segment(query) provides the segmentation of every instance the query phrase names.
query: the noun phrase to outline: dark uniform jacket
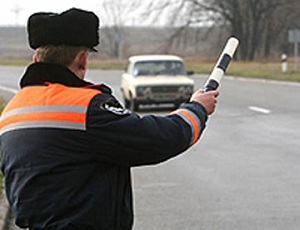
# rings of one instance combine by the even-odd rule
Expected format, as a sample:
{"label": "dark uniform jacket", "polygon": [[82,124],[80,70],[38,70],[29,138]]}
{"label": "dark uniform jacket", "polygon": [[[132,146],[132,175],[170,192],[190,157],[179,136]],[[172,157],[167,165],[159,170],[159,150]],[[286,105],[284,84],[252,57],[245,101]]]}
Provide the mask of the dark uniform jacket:
{"label": "dark uniform jacket", "polygon": [[21,80],[21,89],[8,104],[1,117],[2,171],[5,177],[5,186],[7,197],[13,209],[17,226],[38,229],[124,230],[131,229],[133,222],[133,215],[132,192],[130,170],[132,166],[150,165],[162,162],[183,152],[196,142],[204,128],[207,117],[205,109],[198,103],[186,103],[177,110],[167,116],[157,116],[149,115],[141,117],[137,114],[124,109],[111,93],[110,89],[104,85],[94,85],[78,78],[68,69],[58,65],[43,63],[36,63],[29,66]]}

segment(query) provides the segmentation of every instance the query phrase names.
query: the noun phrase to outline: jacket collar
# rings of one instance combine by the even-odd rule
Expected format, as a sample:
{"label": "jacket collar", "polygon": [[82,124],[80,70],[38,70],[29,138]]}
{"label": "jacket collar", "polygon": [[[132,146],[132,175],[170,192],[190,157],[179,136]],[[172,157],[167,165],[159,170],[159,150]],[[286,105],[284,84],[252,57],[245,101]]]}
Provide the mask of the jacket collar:
{"label": "jacket collar", "polygon": [[37,62],[32,64],[28,66],[24,74],[21,79],[20,84],[21,88],[28,86],[46,85],[48,83],[57,83],[72,87],[81,87],[92,88],[100,90],[104,93],[108,93],[111,94],[112,92],[110,88],[103,84],[99,85],[94,84],[83,80],[79,78],[71,71],[66,67],[61,65],[41,62]]}

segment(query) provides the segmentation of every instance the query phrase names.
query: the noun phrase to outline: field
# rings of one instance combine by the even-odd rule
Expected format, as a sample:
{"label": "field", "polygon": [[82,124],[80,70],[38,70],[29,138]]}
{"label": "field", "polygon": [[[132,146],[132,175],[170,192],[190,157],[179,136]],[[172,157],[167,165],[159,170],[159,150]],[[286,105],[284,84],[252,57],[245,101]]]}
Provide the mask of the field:
{"label": "field", "polygon": [[[294,70],[294,63],[292,58],[288,64],[289,69],[286,73],[282,73],[281,68],[281,63],[273,61],[256,61],[250,62],[232,61],[229,66],[226,74],[232,76],[236,76],[248,78],[270,79],[271,80],[287,81],[300,82],[300,71],[296,72]],[[215,60],[206,60],[191,58],[186,58],[185,61],[187,70],[192,70],[196,73],[203,74],[209,74],[213,68],[215,64]],[[116,70],[124,70],[127,62],[126,60],[122,61],[116,60],[109,60],[91,59],[89,63],[89,68],[93,69]],[[30,60],[22,60],[0,59],[0,65],[28,65],[30,62]]]}
{"label": "field", "polygon": [[[289,56],[289,70],[286,74],[281,72],[281,64],[280,55],[270,60],[257,60],[253,62],[239,62],[233,61],[227,70],[227,75],[243,77],[291,81],[300,82],[300,72],[295,72],[293,58]],[[215,63],[214,56],[219,53],[224,40],[215,35],[220,33],[218,31],[211,31],[208,37],[206,37],[206,30],[201,32],[201,38],[197,43],[192,43],[186,47],[181,48],[176,46],[174,50],[184,57],[194,56],[207,58],[185,58],[186,65],[188,70],[193,70],[197,73],[210,73]],[[25,28],[21,27],[0,27],[0,65],[19,65],[26,66],[31,61],[31,57],[33,53],[28,47],[27,37]],[[166,35],[171,33],[169,28],[138,28],[126,28],[126,44],[123,56],[126,57],[133,54],[146,53],[159,53],[164,52],[163,45],[167,36]],[[113,31],[106,27],[101,34],[100,48],[98,53],[90,56],[89,68],[113,69],[124,70],[126,63],[126,58],[121,61],[104,59],[110,57],[104,55],[109,51],[105,49],[111,46],[109,36]],[[190,34],[193,38],[195,32],[191,28]],[[175,51],[169,50],[169,54]]]}
{"label": "field", "polygon": [[[289,63],[289,69],[286,73],[282,73],[281,67],[281,63],[273,61],[260,61],[248,62],[232,61],[229,66],[227,70],[227,75],[243,77],[248,78],[255,78],[275,80],[288,81],[300,82],[300,72],[294,72],[294,64],[291,59],[291,63]],[[187,58],[185,61],[187,70],[192,70],[196,73],[200,73],[209,74],[213,68],[215,64],[215,60],[203,60],[199,59]],[[90,68],[113,69],[117,69],[121,70],[125,69],[126,61],[120,62],[116,60],[103,60],[105,61],[97,60],[90,60]]]}
{"label": "field", "polygon": [[[281,63],[272,61],[260,61],[248,62],[232,61],[229,66],[227,70],[227,75],[243,77],[248,78],[254,78],[265,79],[285,81],[289,81],[300,82],[300,71],[296,72],[294,70],[294,63],[288,63],[289,69],[286,73],[282,73],[281,67]],[[186,63],[188,69],[191,69],[198,73],[210,73],[215,63],[210,61],[203,61],[187,60]]]}

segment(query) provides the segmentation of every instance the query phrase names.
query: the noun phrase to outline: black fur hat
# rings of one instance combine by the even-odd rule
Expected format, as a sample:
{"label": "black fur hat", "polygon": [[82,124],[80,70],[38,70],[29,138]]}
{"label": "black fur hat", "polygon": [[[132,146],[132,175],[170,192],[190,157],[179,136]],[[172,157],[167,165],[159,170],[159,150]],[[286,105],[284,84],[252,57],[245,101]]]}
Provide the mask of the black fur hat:
{"label": "black fur hat", "polygon": [[87,11],[75,8],[72,8],[60,14],[52,13],[41,12],[33,14],[29,17],[27,26],[28,34],[29,44],[32,49],[47,45],[58,45],[81,46],[89,48],[92,50],[96,51],[94,47],[96,47],[99,43],[99,18],[92,12]]}

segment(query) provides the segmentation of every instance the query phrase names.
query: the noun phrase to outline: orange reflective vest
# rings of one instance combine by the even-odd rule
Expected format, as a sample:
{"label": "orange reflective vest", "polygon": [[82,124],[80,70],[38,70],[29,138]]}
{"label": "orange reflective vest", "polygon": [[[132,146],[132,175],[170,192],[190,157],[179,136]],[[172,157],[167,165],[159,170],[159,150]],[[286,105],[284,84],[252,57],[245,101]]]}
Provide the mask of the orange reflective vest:
{"label": "orange reflective vest", "polygon": [[5,109],[2,114],[0,126],[1,130],[0,134],[13,130],[28,128],[36,128],[40,127],[47,128],[59,128],[81,130],[86,130],[86,112],[91,99],[96,95],[100,93],[99,91],[91,89],[84,89],[73,87],[69,87],[59,84],[51,84],[48,86],[38,86],[26,87],[19,92],[12,100]]}

